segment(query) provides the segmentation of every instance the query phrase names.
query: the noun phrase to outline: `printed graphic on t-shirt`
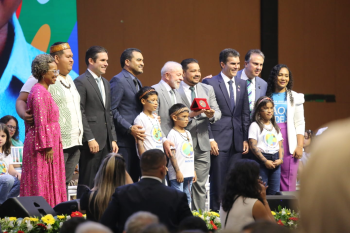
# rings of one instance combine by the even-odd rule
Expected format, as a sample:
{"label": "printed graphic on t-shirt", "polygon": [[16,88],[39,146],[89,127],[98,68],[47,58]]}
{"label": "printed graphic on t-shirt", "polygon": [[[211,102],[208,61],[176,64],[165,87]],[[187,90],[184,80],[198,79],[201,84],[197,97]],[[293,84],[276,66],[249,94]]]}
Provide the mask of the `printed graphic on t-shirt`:
{"label": "printed graphic on t-shirt", "polygon": [[267,132],[269,133],[266,133],[264,137],[264,141],[266,145],[267,146],[271,148],[277,147],[276,146],[278,142],[277,138],[275,134],[271,132]]}
{"label": "printed graphic on t-shirt", "polygon": [[181,152],[183,156],[187,159],[193,159],[193,156],[194,154],[192,145],[189,142],[185,141],[182,144],[181,148],[182,148]]}
{"label": "printed graphic on t-shirt", "polygon": [[151,133],[150,133],[152,137],[153,140],[157,143],[161,143],[162,139],[162,134],[161,129],[157,126],[153,126],[151,130]]}
{"label": "printed graphic on t-shirt", "polygon": [[6,167],[7,164],[3,161],[0,160],[0,175],[8,174],[7,173],[7,165]]}

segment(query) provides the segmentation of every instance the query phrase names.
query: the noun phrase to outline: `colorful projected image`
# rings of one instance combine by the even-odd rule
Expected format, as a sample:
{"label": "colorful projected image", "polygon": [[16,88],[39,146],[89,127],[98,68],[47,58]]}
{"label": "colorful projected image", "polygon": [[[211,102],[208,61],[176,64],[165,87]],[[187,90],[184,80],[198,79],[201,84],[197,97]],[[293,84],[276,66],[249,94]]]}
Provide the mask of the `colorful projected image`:
{"label": "colorful projected image", "polygon": [[22,119],[17,115],[15,106],[16,100],[23,85],[31,74],[31,61],[39,54],[48,53],[50,45],[56,42],[68,42],[74,55],[74,62],[73,69],[69,74],[74,80],[79,74],[78,65],[79,64],[78,53],[77,20],[76,5],[76,0],[33,0],[29,1],[13,0],[2,0],[0,3],[0,99],[0,117],[7,115],[15,116],[19,120],[20,136],[20,140],[24,141],[24,124]]}

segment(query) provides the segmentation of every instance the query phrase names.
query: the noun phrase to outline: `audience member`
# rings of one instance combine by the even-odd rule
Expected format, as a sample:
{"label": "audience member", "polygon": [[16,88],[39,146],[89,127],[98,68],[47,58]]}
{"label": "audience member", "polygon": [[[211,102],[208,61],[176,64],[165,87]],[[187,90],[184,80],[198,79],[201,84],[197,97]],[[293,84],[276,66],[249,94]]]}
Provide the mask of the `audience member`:
{"label": "audience member", "polygon": [[85,218],[81,217],[75,217],[63,222],[62,226],[59,231],[61,233],[74,233],[76,232],[76,228],[81,224],[87,221]]}
{"label": "audience member", "polygon": [[266,193],[268,195],[274,195],[280,191],[280,181],[281,171],[280,166],[283,162],[284,150],[282,143],[283,139],[279,128],[276,122],[274,114],[274,103],[269,97],[263,96],[256,101],[253,117],[253,122],[250,126],[249,131],[249,136],[250,148],[259,161],[260,167],[260,176],[262,177],[262,181],[267,184],[268,187]]}
{"label": "audience member", "polygon": [[248,223],[259,220],[267,220],[275,222],[275,220],[271,213],[269,205],[266,199],[266,187],[263,183],[259,181],[259,164],[254,161],[245,159],[237,161],[232,169],[229,173],[223,190],[222,203],[220,211],[220,216],[222,227],[222,229],[226,229],[232,231],[239,231]]}
{"label": "audience member", "polygon": [[13,158],[11,154],[11,139],[9,131],[6,125],[0,122],[0,205],[9,198],[13,197],[17,197],[19,195],[21,174],[16,171],[13,166]]}
{"label": "audience member", "polygon": [[304,134],[303,149],[303,153],[302,157],[299,162],[298,171],[298,177],[297,179],[299,184],[301,174],[303,171],[306,164],[310,157],[311,143],[314,137],[314,134],[312,130],[307,130]]}
{"label": "audience member", "polygon": [[[19,140],[19,132],[18,121],[15,117],[10,115],[6,115],[0,119],[0,123],[2,123],[6,124],[10,134],[11,142],[12,146],[15,147],[23,147],[23,142]],[[21,149],[19,150],[20,154],[20,160],[15,162],[22,162],[23,160],[23,149]],[[16,164],[12,165],[16,168],[18,168],[22,166],[19,164]]]}
{"label": "audience member", "polygon": [[172,128],[172,123],[169,117],[169,110],[174,104],[182,102],[179,94],[177,91],[180,85],[180,83],[183,79],[183,72],[181,64],[173,61],[169,61],[164,64],[161,70],[161,81],[157,84],[153,85],[158,94],[158,107],[156,111],[157,115],[159,115],[162,120],[161,122],[161,126],[164,133],[167,136]]}
{"label": "audience member", "polygon": [[136,98],[137,92],[141,89],[142,85],[137,76],[143,73],[144,62],[143,61],[143,57],[140,50],[136,48],[128,48],[121,54],[120,61],[122,71],[111,79],[110,83],[111,87],[112,109],[115,126],[118,138],[118,145],[120,149],[119,153],[125,158],[127,169],[134,183],[139,180],[141,174],[139,165],[140,161],[137,155],[135,143],[135,137],[143,141],[145,137],[145,132],[140,125],[133,125],[134,120],[142,110],[141,106]]}
{"label": "audience member", "polygon": [[299,206],[301,219],[300,226],[302,233],[316,232],[318,233],[341,232],[348,232],[350,228],[350,222],[347,217],[350,216],[350,208],[347,207],[350,200],[350,192],[349,183],[350,171],[349,167],[350,159],[350,144],[348,140],[350,137],[350,118],[327,124],[328,129],[319,136],[316,137],[311,146],[311,155],[307,164],[301,176],[301,183],[299,199]]}
{"label": "audience member", "polygon": [[260,221],[253,222],[243,227],[242,232],[243,233],[291,233],[292,231],[286,227],[285,226],[281,226],[270,221],[262,220],[258,220]]}
{"label": "audience member", "polygon": [[65,181],[65,171],[64,160],[59,121],[59,109],[48,90],[49,86],[55,83],[59,72],[53,57],[47,54],[43,54],[37,56],[32,63],[32,73],[34,77],[38,79],[38,83],[34,85],[28,97],[27,104],[27,109],[31,109],[34,119],[34,125],[30,125],[26,122],[26,136],[23,151],[24,155],[23,159],[22,172],[23,177],[20,194],[22,196],[43,196],[49,204],[53,207],[58,204],[67,200]]}
{"label": "audience member", "polygon": [[141,232],[144,233],[169,233],[169,232],[165,225],[161,224],[152,224],[148,226]]}
{"label": "audience member", "polygon": [[[50,55],[54,58],[59,74],[55,83],[49,86],[48,90],[58,107],[60,113],[59,118],[64,156],[66,179],[66,189],[68,189],[68,185],[72,178],[75,168],[79,161],[80,156],[80,152],[79,148],[82,144],[83,130],[82,119],[80,107],[80,96],[69,73],[72,69],[74,61],[73,60],[73,54],[68,43],[62,42],[56,42],[50,46]],[[26,102],[29,94],[32,88],[38,81],[34,76],[30,76],[23,86],[17,99],[16,106],[18,113],[28,124],[32,125],[32,122],[27,119],[32,119],[32,114],[26,112],[27,106]]]}
{"label": "audience member", "polygon": [[127,220],[125,224],[124,233],[139,233],[148,226],[152,224],[158,224],[159,222],[159,220],[157,216],[149,212],[144,211],[140,211],[131,215]]}
{"label": "audience member", "polygon": [[117,187],[107,208],[101,219],[101,223],[102,223],[110,228],[115,232],[122,232],[126,221],[131,215],[137,211],[148,211],[157,216],[158,216],[160,222],[166,225],[171,232],[177,229],[179,223],[185,218],[192,215],[188,205],[186,194],[183,193],[163,185],[161,182],[164,178],[166,174],[166,156],[161,150],[155,149],[146,151],[142,154],[140,164],[141,164],[142,176],[140,181],[136,183],[119,187]]}
{"label": "audience member", "polygon": [[111,108],[111,100],[110,83],[101,75],[105,74],[108,66],[108,53],[106,49],[100,46],[92,46],[86,51],[85,60],[87,67],[86,72],[74,80],[74,82],[80,95],[80,103],[84,133],[83,146],[81,149],[81,156],[79,162],[79,180],[77,192],[77,196],[79,199],[86,188],[86,186],[92,189],[95,176],[103,160],[109,152],[117,153],[118,151],[117,140]]}
{"label": "audience member", "polygon": [[106,227],[99,223],[94,222],[90,221],[87,221],[87,222],[80,224],[77,228],[75,233],[112,233],[112,231]]}
{"label": "audience member", "polygon": [[190,132],[185,129],[188,124],[189,118],[189,110],[184,104],[178,103],[180,104],[174,104],[169,110],[169,116],[173,123],[173,127],[170,131],[168,135],[168,139],[173,142],[175,146],[172,155],[168,164],[168,173],[171,186],[177,190],[181,191],[186,193],[189,205],[191,202],[191,192],[192,182],[196,182],[196,173],[194,167],[194,155],[192,143],[192,138]]}
{"label": "audience member", "polygon": [[297,173],[299,160],[302,156],[303,142],[305,129],[304,112],[303,106],[304,100],[304,94],[299,94],[291,90],[293,85],[293,79],[292,74],[288,67],[283,64],[279,64],[272,69],[268,79],[267,96],[273,99],[275,106],[275,117],[282,134],[284,151],[284,159],[281,168],[281,191],[295,191],[296,187]]}
{"label": "audience member", "polygon": [[213,137],[218,144],[219,154],[211,154],[210,185],[210,208],[216,211],[220,209],[220,205],[219,200],[221,196],[221,188],[228,172],[235,162],[242,158],[242,154],[247,154],[249,150],[248,141],[248,131],[250,122],[249,111],[249,106],[247,88],[247,82],[239,78],[235,77],[240,67],[239,53],[233,49],[225,49],[219,53],[219,60],[222,71],[216,76],[203,80],[203,83],[211,85],[214,90],[217,102],[222,114],[221,119],[210,126],[213,133]]}
{"label": "audience member", "polygon": [[[146,137],[142,140],[136,137],[135,140],[137,144],[137,152],[139,157],[147,150],[154,149],[158,149],[163,151],[163,143],[167,141],[167,139],[163,133],[161,127],[159,120],[157,115],[153,113],[158,107],[158,94],[155,89],[151,87],[146,86],[141,88],[141,90],[137,93],[136,97],[141,103],[143,107],[143,111],[138,115],[134,121],[134,125],[140,125],[145,132]],[[168,142],[172,144],[174,143]]]}
{"label": "audience member", "polygon": [[102,215],[106,209],[111,198],[116,188],[123,185],[133,183],[129,175],[126,170],[125,162],[123,157],[119,155],[114,153],[109,153],[103,161],[98,171],[94,180],[94,186],[92,190],[88,190],[84,193],[80,199],[80,209],[86,211],[87,219],[94,221],[99,221]]}
{"label": "audience member", "polygon": [[191,59],[186,59],[181,62],[184,80],[182,81],[178,90],[184,104],[189,108],[190,108],[194,98],[205,98],[209,104],[210,110],[204,110],[195,112],[191,111],[189,115],[189,123],[186,129],[190,132],[193,141],[194,159],[194,164],[197,177],[197,181],[192,186],[192,209],[199,210],[205,210],[206,188],[205,186],[207,181],[210,168],[210,152],[212,148],[212,153],[218,154],[217,142],[213,138],[210,128],[210,124],[214,123],[221,118],[221,112],[217,103],[214,91],[212,86],[204,84],[200,82],[201,76],[200,68],[197,60],[190,58]]}
{"label": "audience member", "polygon": [[192,216],[190,216],[181,221],[180,225],[179,226],[179,232],[190,230],[199,230],[203,232],[204,233],[209,233],[209,231],[206,224],[204,220],[198,217]]}

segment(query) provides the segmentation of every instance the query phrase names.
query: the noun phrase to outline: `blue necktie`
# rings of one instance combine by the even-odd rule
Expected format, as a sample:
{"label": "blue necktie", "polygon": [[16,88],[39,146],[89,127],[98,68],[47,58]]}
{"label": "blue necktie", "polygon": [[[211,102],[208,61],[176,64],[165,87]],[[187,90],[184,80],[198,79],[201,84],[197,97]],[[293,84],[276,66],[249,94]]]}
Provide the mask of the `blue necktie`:
{"label": "blue necktie", "polygon": [[231,79],[228,83],[229,83],[230,99],[232,112],[235,108],[235,103],[234,99],[233,84],[232,86],[233,82]]}

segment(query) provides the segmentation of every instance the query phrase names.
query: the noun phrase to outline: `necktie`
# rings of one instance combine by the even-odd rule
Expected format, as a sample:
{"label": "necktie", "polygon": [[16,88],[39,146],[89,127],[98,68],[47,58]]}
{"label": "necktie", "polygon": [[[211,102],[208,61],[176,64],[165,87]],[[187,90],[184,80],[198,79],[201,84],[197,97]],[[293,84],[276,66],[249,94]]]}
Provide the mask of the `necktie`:
{"label": "necktie", "polygon": [[101,83],[102,79],[101,78],[97,78],[96,80],[98,85],[98,87],[100,91],[101,96],[104,103],[104,99],[102,91]]}
{"label": "necktie", "polygon": [[196,99],[195,88],[194,87],[190,87],[189,89],[191,90],[191,95],[192,103],[195,97]]}
{"label": "necktie", "polygon": [[172,105],[174,105],[176,103],[175,98],[175,94],[173,89],[169,91],[170,93]]}
{"label": "necktie", "polygon": [[234,110],[235,106],[234,96],[233,87],[233,81],[231,80],[227,83],[229,83],[230,99],[232,112]]}
{"label": "necktie", "polygon": [[135,77],[133,80],[133,81],[135,85],[136,90],[139,91],[139,87],[137,78]]}
{"label": "necktie", "polygon": [[252,93],[253,89],[253,84],[251,80],[249,78],[247,81],[247,89],[248,93],[249,107],[251,114],[252,112],[254,107],[253,103],[254,101]]}

